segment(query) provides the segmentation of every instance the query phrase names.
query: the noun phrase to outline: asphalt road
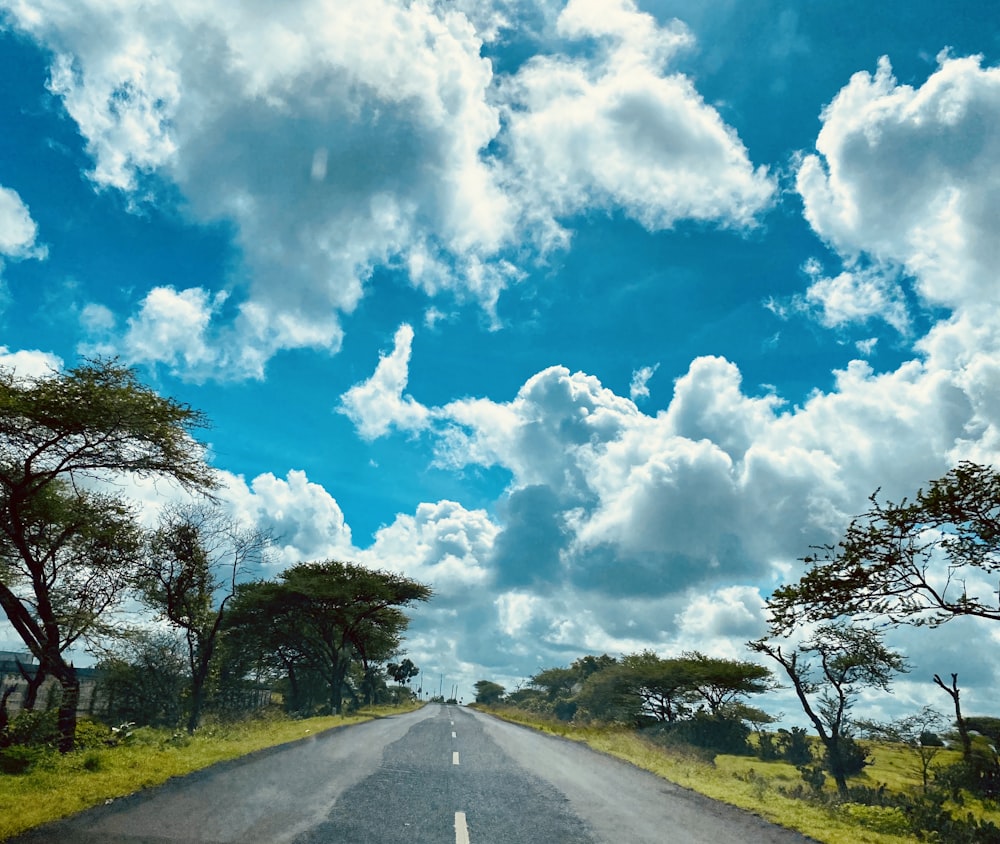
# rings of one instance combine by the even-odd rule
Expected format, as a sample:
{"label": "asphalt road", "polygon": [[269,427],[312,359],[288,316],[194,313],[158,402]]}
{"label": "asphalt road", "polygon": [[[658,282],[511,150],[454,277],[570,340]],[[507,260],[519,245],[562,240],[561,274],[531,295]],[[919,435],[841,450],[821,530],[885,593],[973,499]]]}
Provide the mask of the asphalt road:
{"label": "asphalt road", "polygon": [[726,844],[801,844],[812,839],[769,824],[752,815],[697,795],[576,743],[543,735],[458,706],[430,705],[416,712],[335,730],[306,741],[220,765],[38,829],[12,841],[57,844],[159,844],[170,842],[257,842],[264,844],[489,844]]}

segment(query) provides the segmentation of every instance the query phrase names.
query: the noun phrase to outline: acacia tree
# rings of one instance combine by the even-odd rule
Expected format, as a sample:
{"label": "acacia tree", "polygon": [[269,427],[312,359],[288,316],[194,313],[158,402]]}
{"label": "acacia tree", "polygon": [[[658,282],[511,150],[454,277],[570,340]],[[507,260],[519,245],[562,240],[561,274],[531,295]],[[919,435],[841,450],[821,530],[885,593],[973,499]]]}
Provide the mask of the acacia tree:
{"label": "acacia tree", "polygon": [[772,671],[754,662],[706,656],[698,651],[683,654],[691,685],[707,706],[711,715],[720,715],[725,709],[734,709],[733,705],[741,702],[747,695],[764,693],[774,687]]}
{"label": "acacia tree", "polygon": [[752,651],[766,655],[781,665],[791,682],[805,714],[813,724],[826,750],[827,767],[834,779],[840,796],[847,799],[848,754],[852,745],[850,712],[860,687],[877,688],[888,691],[894,674],[907,670],[904,658],[885,646],[878,631],[840,623],[819,626],[811,639],[788,651],[767,637],[749,642],[748,646]]}
{"label": "acacia tree", "polygon": [[186,405],[161,396],[138,382],[134,372],[114,361],[89,361],[75,368],[42,376],[22,376],[9,369],[0,369],[0,603],[11,624],[38,662],[36,677],[54,676],[62,688],[58,715],[61,751],[73,749],[79,688],[76,671],[64,653],[72,645],[97,631],[101,620],[126,592],[121,587],[137,561],[139,546],[131,507],[119,493],[94,491],[124,477],[169,478],[189,490],[210,491],[218,482],[204,460],[204,448],[192,438],[192,431],[205,423],[203,415]]}
{"label": "acacia tree", "polygon": [[[331,710],[339,714],[342,710],[344,684],[353,663],[360,662],[364,667],[387,658],[397,650],[409,618],[400,610],[414,602],[428,600],[432,593],[430,587],[396,573],[372,570],[349,562],[328,561],[316,563],[300,563],[282,572],[277,582],[260,582],[243,586],[233,607],[233,623],[267,623],[279,634],[285,657],[305,668],[319,672],[325,680]],[[265,636],[260,639],[273,645],[279,643]]]}
{"label": "acacia tree", "polygon": [[222,629],[226,606],[236,593],[237,577],[249,567],[263,563],[270,540],[265,532],[257,528],[245,527],[216,507],[203,504],[169,504],[162,510],[158,528],[150,535],[146,554],[139,567],[137,583],[143,600],[172,626],[181,631],[185,641],[190,675],[190,695],[186,728],[192,734],[199,725],[206,698],[208,682]]}
{"label": "acacia tree", "polygon": [[503,686],[492,681],[484,680],[475,682],[474,687],[476,691],[476,702],[488,705],[499,703],[504,697],[506,690]]}
{"label": "acacia tree", "polygon": [[877,490],[870,498],[871,508],[852,522],[839,546],[824,546],[817,555],[803,558],[810,567],[797,583],[780,587],[768,602],[776,625],[786,632],[801,620],[824,621],[847,615],[862,619],[883,619],[891,623],[937,626],[961,615],[1000,621],[1000,596],[995,589],[1000,572],[1000,473],[991,467],[964,461],[909,501],[879,503]]}

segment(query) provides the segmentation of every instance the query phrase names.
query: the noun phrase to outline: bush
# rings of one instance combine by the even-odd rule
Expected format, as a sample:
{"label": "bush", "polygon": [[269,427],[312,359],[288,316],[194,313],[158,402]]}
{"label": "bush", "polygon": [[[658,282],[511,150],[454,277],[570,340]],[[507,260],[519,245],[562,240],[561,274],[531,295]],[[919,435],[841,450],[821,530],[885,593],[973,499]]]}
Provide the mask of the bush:
{"label": "bush", "polygon": [[704,713],[698,713],[692,718],[670,724],[662,724],[648,730],[659,743],[670,745],[682,744],[709,751],[716,754],[748,755],[752,752],[749,743],[750,729],[740,720]]}
{"label": "bush", "polygon": [[116,736],[108,726],[88,719],[82,719],[77,722],[75,737],[75,744],[78,749],[94,749],[103,747],[112,746],[117,743]]}
{"label": "bush", "polygon": [[59,738],[57,710],[29,710],[23,711],[10,720],[4,741],[4,745],[15,745],[35,747],[56,747]]}
{"label": "bush", "polygon": [[46,756],[46,749],[42,747],[22,745],[14,745],[0,749],[0,773],[17,775],[26,773]]}
{"label": "bush", "polygon": [[781,750],[781,758],[793,765],[798,766],[808,765],[813,760],[812,747],[805,728],[797,727],[792,727],[790,731],[784,730],[779,730],[779,743]]}
{"label": "bush", "polygon": [[[843,735],[839,741],[837,750],[838,760],[842,770],[846,777],[857,776],[870,762],[866,749],[853,739]],[[828,749],[824,754],[823,764],[827,771],[834,771],[834,762]]]}

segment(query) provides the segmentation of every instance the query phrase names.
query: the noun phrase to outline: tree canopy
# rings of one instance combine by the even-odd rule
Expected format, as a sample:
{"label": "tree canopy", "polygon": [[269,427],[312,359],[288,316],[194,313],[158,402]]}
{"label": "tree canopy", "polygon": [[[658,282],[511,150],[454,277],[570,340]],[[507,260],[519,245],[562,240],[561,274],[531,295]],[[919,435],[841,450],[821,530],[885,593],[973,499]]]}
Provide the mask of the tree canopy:
{"label": "tree canopy", "polygon": [[810,567],[797,583],[780,587],[768,602],[776,625],[787,631],[800,620],[827,621],[843,616],[886,620],[894,624],[939,625],[961,615],[1000,620],[1000,602],[996,588],[1000,570],[1000,474],[992,467],[963,462],[908,501],[880,503],[877,492],[870,497],[871,508],[852,522],[838,546],[823,547],[818,555],[803,559]]}
{"label": "tree canopy", "polygon": [[182,632],[186,645],[190,681],[187,728],[192,734],[199,724],[207,691],[206,687],[221,633],[227,604],[235,594],[238,576],[249,566],[262,564],[270,538],[258,528],[245,527],[216,507],[205,504],[180,505],[172,504],[165,507],[161,514],[158,527],[150,534],[145,555],[139,565],[137,584],[144,601],[169,624]]}
{"label": "tree canopy", "polygon": [[133,371],[113,361],[90,361],[70,370],[41,377],[17,375],[13,370],[0,369],[0,606],[39,665],[33,680],[37,685],[44,676],[56,676],[62,689],[59,716],[61,750],[73,748],[79,685],[74,667],[63,657],[67,648],[96,629],[100,618],[124,596],[123,586],[136,563],[141,545],[130,505],[114,491],[98,491],[96,484],[127,476],[171,479],[189,490],[208,491],[216,485],[215,473],[205,464],[203,447],[193,439],[192,432],[206,422],[200,413],[139,383]]}
{"label": "tree canopy", "polygon": [[229,625],[256,631],[255,641],[288,669],[314,671],[324,678],[331,710],[338,713],[342,710],[344,682],[353,663],[359,663],[366,672],[370,663],[386,661],[396,652],[409,619],[401,610],[415,602],[428,600],[432,593],[430,587],[396,573],[372,570],[356,564],[336,561],[301,563],[283,571],[276,582],[260,581],[240,586],[232,606]]}

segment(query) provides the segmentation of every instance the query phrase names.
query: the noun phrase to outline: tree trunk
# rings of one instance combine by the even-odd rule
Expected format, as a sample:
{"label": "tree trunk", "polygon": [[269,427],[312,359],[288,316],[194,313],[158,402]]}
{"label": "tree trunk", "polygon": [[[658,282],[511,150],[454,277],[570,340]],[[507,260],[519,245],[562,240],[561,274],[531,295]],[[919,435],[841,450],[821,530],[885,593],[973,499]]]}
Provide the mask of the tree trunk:
{"label": "tree trunk", "polygon": [[829,761],[829,771],[835,782],[841,800],[845,801],[849,800],[849,790],[843,764],[839,735],[832,734],[823,739]]}
{"label": "tree trunk", "polygon": [[60,657],[58,665],[53,666],[51,673],[59,681],[62,693],[58,710],[59,752],[63,754],[73,751],[75,743],[75,733],[77,721],[77,711],[80,695],[80,684],[74,667],[66,662]]}
{"label": "tree trunk", "polygon": [[956,716],[956,726],[959,732],[963,747],[963,761],[967,763],[971,761],[972,748],[969,733],[960,708],[960,693],[957,683],[957,673],[951,673],[952,683],[951,687],[947,686],[936,673],[933,678],[934,682],[952,697]]}

